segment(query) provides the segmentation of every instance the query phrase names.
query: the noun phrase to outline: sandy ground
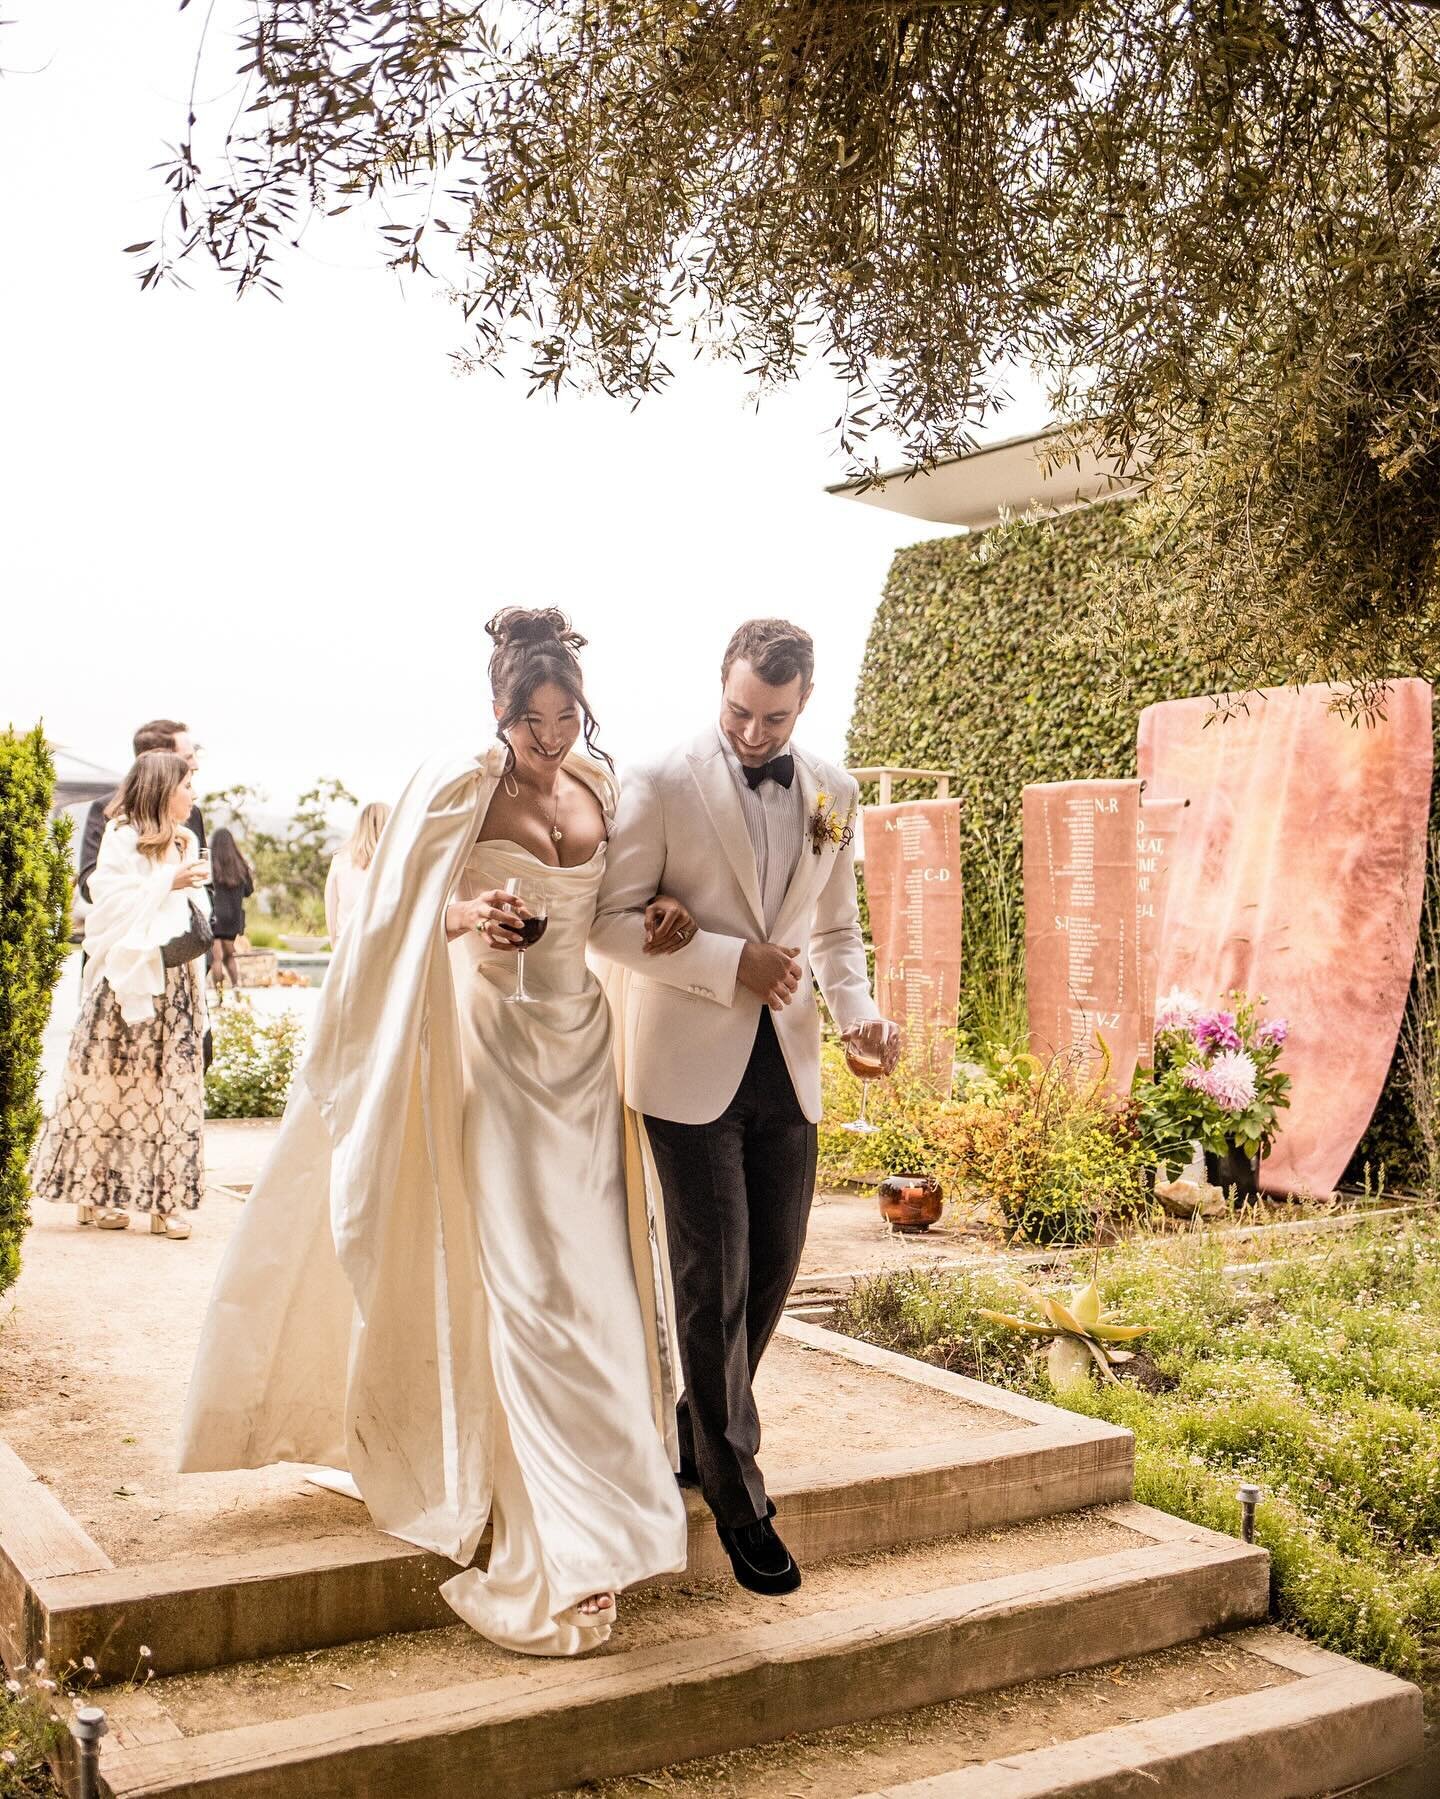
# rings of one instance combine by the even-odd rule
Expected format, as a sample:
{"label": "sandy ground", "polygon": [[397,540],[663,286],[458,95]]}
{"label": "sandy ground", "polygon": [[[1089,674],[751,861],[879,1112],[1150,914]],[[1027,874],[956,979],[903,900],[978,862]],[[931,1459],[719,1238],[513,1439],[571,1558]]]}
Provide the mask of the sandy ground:
{"label": "sandy ground", "polygon": [[[1078,1512],[998,1531],[807,1566],[803,1587],[782,1599],[757,1597],[725,1579],[643,1589],[621,1599],[620,1625],[599,1656],[694,1639],[873,1602],[932,1592],[954,1585],[1065,1564],[1134,1547],[1144,1539],[1101,1516]],[[191,1734],[384,1699],[422,1695],[443,1687],[495,1677],[542,1686],[567,1677],[565,1665],[515,1657],[460,1624],[156,1680],[148,1690],[185,1734]],[[97,1697],[124,1724],[125,1695],[113,1690]]]}
{"label": "sandy ground", "polygon": [[[189,1241],[176,1244],[135,1227],[121,1234],[78,1229],[68,1208],[39,1205],[25,1245],[21,1281],[0,1303],[0,1433],[118,1564],[158,1560],[203,1550],[239,1550],[306,1536],[364,1533],[370,1527],[362,1507],[312,1487],[294,1466],[234,1474],[180,1476],[171,1471],[185,1387],[214,1274],[243,1203],[220,1189],[249,1184],[276,1132],[273,1123],[213,1121],[207,1129],[208,1192]],[[771,1476],[817,1461],[838,1438],[859,1454],[904,1442],[918,1448],[998,1425],[995,1415],[823,1354],[778,1341],[762,1369],[758,1391],[767,1432],[763,1462]],[[818,1201],[806,1266],[845,1264],[866,1252],[878,1260],[912,1255],[912,1240],[890,1238],[864,1201],[844,1197]]]}

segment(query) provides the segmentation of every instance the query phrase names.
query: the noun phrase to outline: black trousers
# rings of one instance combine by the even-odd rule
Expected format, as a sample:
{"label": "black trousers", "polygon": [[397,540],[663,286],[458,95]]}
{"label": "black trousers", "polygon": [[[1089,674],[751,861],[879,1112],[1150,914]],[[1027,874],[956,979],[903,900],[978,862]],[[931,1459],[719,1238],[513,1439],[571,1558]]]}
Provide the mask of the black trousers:
{"label": "black trousers", "polygon": [[719,1524],[736,1528],[767,1514],[766,1490],[756,1459],[762,1433],[752,1388],[755,1373],[782,1314],[803,1250],[816,1172],[816,1130],[799,1107],[768,1008],[762,1011],[750,1059],[736,1094],[722,1116],[707,1125],[687,1125],[647,1116],[645,1121],[664,1195],[685,1398],[677,1411],[681,1456],[695,1467],[702,1492]]}

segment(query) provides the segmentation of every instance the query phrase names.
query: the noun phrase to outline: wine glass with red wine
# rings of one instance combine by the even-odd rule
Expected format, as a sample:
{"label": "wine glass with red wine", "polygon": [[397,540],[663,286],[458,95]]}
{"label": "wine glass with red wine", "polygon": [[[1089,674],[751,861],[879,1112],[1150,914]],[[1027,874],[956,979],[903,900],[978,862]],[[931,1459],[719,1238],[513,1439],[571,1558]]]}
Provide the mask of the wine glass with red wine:
{"label": "wine glass with red wine", "polygon": [[842,1125],[842,1129],[855,1134],[873,1134],[880,1128],[867,1121],[866,1110],[869,1082],[884,1073],[884,1058],[887,1030],[884,1020],[868,1020],[845,1039],[846,1062],[850,1070],[861,1082],[861,1097],[859,1118]]}
{"label": "wine glass with red wine", "polygon": [[513,877],[505,882],[505,892],[520,900],[526,914],[520,921],[521,945],[517,955],[516,980],[513,992],[506,997],[508,1002],[528,1003],[531,997],[525,987],[524,974],[525,949],[538,943],[548,926],[548,897],[543,888]]}

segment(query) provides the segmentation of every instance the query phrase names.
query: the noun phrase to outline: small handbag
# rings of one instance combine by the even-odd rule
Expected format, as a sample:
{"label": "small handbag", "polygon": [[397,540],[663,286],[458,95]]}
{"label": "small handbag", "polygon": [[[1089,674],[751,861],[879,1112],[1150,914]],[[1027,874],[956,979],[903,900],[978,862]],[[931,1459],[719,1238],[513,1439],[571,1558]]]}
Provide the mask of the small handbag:
{"label": "small handbag", "polygon": [[213,943],[213,929],[209,918],[201,913],[191,900],[190,905],[191,924],[187,930],[164,943],[161,949],[163,965],[168,968],[186,964],[204,955]]}

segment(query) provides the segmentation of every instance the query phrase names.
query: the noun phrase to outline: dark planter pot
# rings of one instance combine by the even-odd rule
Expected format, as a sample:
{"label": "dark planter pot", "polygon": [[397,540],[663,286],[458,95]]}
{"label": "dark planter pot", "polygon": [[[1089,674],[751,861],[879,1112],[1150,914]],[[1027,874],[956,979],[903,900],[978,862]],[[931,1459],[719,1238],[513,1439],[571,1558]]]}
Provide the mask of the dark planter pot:
{"label": "dark planter pot", "polygon": [[889,1176],[880,1183],[877,1190],[881,1214],[895,1231],[918,1233],[927,1230],[940,1219],[943,1211],[943,1190],[938,1181],[928,1175],[899,1174]]}
{"label": "dark planter pot", "polygon": [[1228,1198],[1241,1202],[1256,1199],[1259,1191],[1258,1172],[1260,1158],[1247,1156],[1238,1146],[1229,1145],[1222,1156],[1206,1151],[1204,1156],[1207,1180],[1222,1190]]}

